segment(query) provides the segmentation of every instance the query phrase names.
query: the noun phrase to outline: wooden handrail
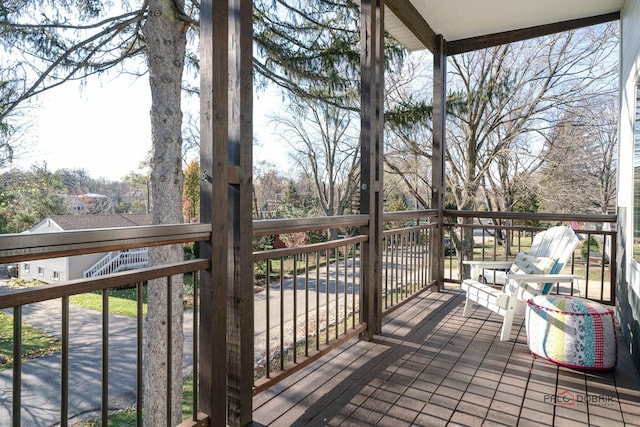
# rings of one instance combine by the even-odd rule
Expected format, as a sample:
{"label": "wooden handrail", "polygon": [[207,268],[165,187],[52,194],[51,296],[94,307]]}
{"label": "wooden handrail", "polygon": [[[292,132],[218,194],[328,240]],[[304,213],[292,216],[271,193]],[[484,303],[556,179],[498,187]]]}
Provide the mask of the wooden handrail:
{"label": "wooden handrail", "polygon": [[0,309],[15,307],[68,296],[123,286],[154,279],[206,269],[210,267],[210,261],[205,259],[192,260],[133,270],[93,278],[77,279],[55,284],[49,284],[32,288],[12,289],[0,296]]}
{"label": "wooden handrail", "polygon": [[0,263],[50,258],[145,247],[208,240],[211,233],[211,224],[201,223],[193,224],[160,225],[71,231],[44,233],[25,233],[0,235]]}

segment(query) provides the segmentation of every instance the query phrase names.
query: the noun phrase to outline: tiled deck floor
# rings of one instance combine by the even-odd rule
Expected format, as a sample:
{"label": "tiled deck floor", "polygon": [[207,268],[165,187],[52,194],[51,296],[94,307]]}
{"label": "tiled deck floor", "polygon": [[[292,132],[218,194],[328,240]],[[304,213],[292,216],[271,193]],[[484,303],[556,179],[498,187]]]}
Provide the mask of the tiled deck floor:
{"label": "tiled deck floor", "polygon": [[[385,318],[383,333],[372,342],[353,340],[268,390],[254,397],[254,425],[285,426],[298,425],[321,426],[390,426],[397,427],[413,425],[510,426],[596,426],[640,425],[640,378],[622,344],[617,369],[605,372],[584,372],[563,368],[533,356],[527,349],[523,317],[517,318],[512,341],[500,342],[498,337],[502,319],[482,308],[477,308],[470,318],[462,318],[463,299],[459,291],[446,291],[441,293],[425,293]],[[558,394],[575,399],[557,406],[550,400]]]}

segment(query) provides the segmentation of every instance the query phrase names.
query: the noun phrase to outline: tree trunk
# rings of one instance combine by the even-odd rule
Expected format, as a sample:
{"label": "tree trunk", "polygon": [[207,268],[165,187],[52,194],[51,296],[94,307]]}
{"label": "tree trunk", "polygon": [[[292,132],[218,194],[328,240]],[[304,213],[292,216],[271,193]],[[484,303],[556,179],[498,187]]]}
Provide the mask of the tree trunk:
{"label": "tree trunk", "polygon": [[[181,150],[182,138],[181,84],[186,48],[186,34],[187,26],[181,18],[184,2],[180,0],[150,0],[148,18],[143,29],[148,44],[147,51],[152,103],[151,108],[152,152],[152,187],[153,203],[152,212],[153,224],[183,223],[181,206],[183,179]],[[144,349],[145,353],[144,380],[144,425],[152,426],[166,425],[170,408],[172,425],[178,425],[182,420],[181,407],[182,395],[183,319],[183,282],[181,276],[171,277],[171,358],[167,357],[168,341],[168,285],[167,280],[157,280],[149,283],[148,295],[147,331]],[[180,261],[184,258],[181,245],[153,248],[149,255],[152,264]],[[168,377],[172,388],[169,406],[167,402]]]}

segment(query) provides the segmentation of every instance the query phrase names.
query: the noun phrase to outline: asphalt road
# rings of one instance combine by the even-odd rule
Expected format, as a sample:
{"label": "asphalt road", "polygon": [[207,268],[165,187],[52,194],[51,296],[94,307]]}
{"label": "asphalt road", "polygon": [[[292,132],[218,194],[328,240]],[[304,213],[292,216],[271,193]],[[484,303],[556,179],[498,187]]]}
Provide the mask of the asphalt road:
{"label": "asphalt road", "polygon": [[[69,418],[98,416],[101,406],[102,313],[70,305],[69,364]],[[60,423],[61,353],[56,353],[26,361],[22,366],[22,426],[33,427],[51,426]],[[136,322],[134,318],[124,316],[110,315],[109,323],[109,410],[127,409],[135,402],[136,390],[136,376],[131,374],[136,371]],[[54,300],[23,307],[23,322],[61,339],[61,300]],[[0,371],[0,427],[11,426],[13,370]],[[183,368],[187,369],[192,363],[192,311],[185,313],[185,339]]]}
{"label": "asphalt road", "polygon": [[[266,330],[268,324],[270,331],[270,352],[276,350],[280,343],[280,307],[285,308],[282,317],[285,323],[283,340],[286,346],[291,344],[294,324],[298,327],[298,337],[304,336],[306,301],[307,295],[309,299],[311,328],[317,329],[343,315],[345,300],[348,313],[353,309],[352,293],[354,268],[350,260],[345,269],[344,262],[331,265],[318,277],[313,274],[307,277],[298,277],[295,283],[291,278],[284,280],[282,288],[279,283],[270,285],[268,303],[266,291],[255,294],[254,328],[256,364],[266,357]],[[71,305],[70,310],[69,362],[70,366],[69,389],[69,416],[71,420],[89,418],[99,416],[101,405],[102,327],[102,313]],[[60,419],[61,361],[60,351],[24,362],[22,366],[22,376],[21,413],[23,426],[53,426],[58,424]],[[118,410],[131,407],[136,397],[136,348],[136,319],[125,316],[109,315],[109,410]],[[37,328],[47,334],[61,338],[61,321],[62,305],[61,299],[23,306],[23,322]],[[13,385],[13,370],[0,371],[0,427],[11,425]],[[189,371],[193,361],[192,347],[193,343],[193,311],[186,311],[184,321],[185,339],[183,369]],[[0,280],[0,294],[4,288]],[[356,305],[358,288],[356,283]],[[334,314],[337,306],[338,315]]]}

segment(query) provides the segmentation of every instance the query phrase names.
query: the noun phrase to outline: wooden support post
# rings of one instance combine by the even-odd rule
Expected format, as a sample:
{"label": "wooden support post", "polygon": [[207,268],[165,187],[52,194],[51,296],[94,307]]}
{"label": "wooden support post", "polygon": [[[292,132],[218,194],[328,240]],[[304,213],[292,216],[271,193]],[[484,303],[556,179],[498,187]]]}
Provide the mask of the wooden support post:
{"label": "wooden support post", "polygon": [[252,422],[252,389],[254,374],[254,302],[253,279],[252,230],[252,168],[253,130],[252,126],[253,98],[253,33],[252,29],[253,17],[253,2],[249,0],[229,0],[230,9],[229,20],[230,53],[229,82],[230,99],[229,106],[229,167],[238,174],[226,174],[228,179],[230,235],[229,242],[227,272],[229,290],[228,297],[227,363],[228,409],[228,424],[232,426],[245,426]]}
{"label": "wooden support post", "polygon": [[364,231],[370,238],[363,246],[361,253],[361,280],[363,291],[362,317],[367,324],[367,338],[371,339],[375,333],[381,333],[382,317],[382,275],[383,185],[383,132],[384,128],[383,115],[384,63],[383,59],[384,41],[384,0],[362,0],[361,5],[361,66],[362,70],[361,99],[361,213],[369,215],[369,222]]}
{"label": "wooden support post", "polygon": [[446,95],[446,62],[447,58],[446,47],[446,42],[441,35],[437,35],[433,56],[434,60],[433,67],[433,135],[432,158],[432,185],[431,208],[438,210],[437,225],[433,230],[433,242],[431,256],[431,279],[436,281],[439,289],[444,289],[444,253],[443,240],[444,236],[445,166],[444,155],[445,151]]}
{"label": "wooden support post", "polygon": [[221,180],[220,173],[226,168],[228,131],[227,123],[228,87],[228,5],[221,1],[205,0],[201,5],[200,41],[201,45],[201,122],[200,126],[201,216],[201,222],[212,223],[212,234],[210,240],[201,244],[200,257],[211,259],[211,269],[203,272],[201,277],[200,332],[200,409],[209,416],[213,427],[226,425],[227,404],[226,399],[226,369],[219,369],[226,365],[227,276],[222,274],[226,270],[226,258],[219,255],[226,252],[228,244],[227,197],[225,180]]}
{"label": "wooden support post", "polygon": [[200,377],[200,395],[202,411],[210,417],[210,426],[247,425],[252,421],[253,344],[252,228],[251,207],[252,155],[252,2],[248,0],[232,0],[222,1],[204,0],[201,6],[201,142],[200,146],[201,166],[201,221],[213,224],[211,239],[202,245],[201,256],[211,259],[211,270],[204,272],[201,280]]}

